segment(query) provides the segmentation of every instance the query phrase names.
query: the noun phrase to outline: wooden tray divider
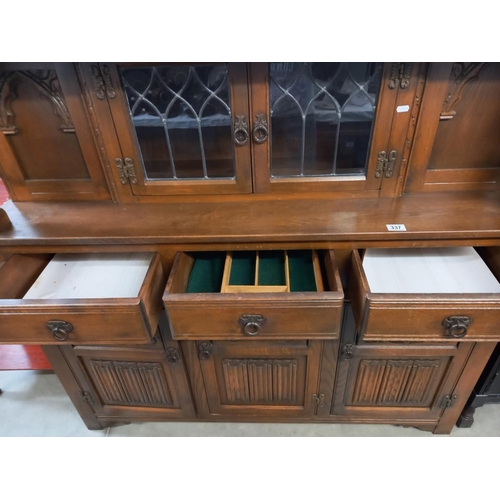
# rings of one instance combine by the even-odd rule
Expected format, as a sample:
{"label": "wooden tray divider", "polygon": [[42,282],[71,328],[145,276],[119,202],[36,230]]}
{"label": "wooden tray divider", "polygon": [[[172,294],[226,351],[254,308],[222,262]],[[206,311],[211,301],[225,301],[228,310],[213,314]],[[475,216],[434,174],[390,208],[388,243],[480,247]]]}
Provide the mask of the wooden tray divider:
{"label": "wooden tray divider", "polygon": [[260,255],[259,251],[256,251],[256,261],[255,270],[254,285],[230,285],[231,270],[233,261],[233,252],[227,251],[221,287],[221,293],[281,293],[290,291],[290,282],[288,260],[288,255],[285,250],[285,274],[286,284],[282,285],[259,285],[258,282],[260,262]]}
{"label": "wooden tray divider", "polygon": [[317,251],[316,250],[312,250],[313,265],[317,292],[320,292],[324,291],[324,288],[322,276],[320,263]]}

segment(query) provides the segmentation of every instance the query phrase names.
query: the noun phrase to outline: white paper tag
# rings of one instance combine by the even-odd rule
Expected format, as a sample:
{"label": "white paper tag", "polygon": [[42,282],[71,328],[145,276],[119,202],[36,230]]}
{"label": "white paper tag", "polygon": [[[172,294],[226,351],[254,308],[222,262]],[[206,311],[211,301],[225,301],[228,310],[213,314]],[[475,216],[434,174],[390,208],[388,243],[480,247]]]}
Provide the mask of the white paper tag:
{"label": "white paper tag", "polygon": [[407,231],[407,230],[404,224],[387,224],[386,226],[389,232],[390,231]]}
{"label": "white paper tag", "polygon": [[397,113],[401,113],[408,112],[410,108],[410,106],[408,105],[401,105],[396,108]]}

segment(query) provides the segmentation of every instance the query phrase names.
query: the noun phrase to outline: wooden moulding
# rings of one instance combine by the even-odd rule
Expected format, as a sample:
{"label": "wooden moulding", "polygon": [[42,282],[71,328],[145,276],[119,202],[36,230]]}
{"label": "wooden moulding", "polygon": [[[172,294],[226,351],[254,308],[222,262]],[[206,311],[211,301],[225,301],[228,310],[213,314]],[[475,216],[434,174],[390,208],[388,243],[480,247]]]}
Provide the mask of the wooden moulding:
{"label": "wooden moulding", "polygon": [[10,219],[7,214],[4,210],[0,208],[0,232],[4,231],[8,229],[12,226]]}
{"label": "wooden moulding", "polygon": [[[231,285],[230,281],[233,259],[233,251],[227,251],[220,293],[277,293],[290,292],[290,273],[288,253],[285,249],[284,253],[285,259],[285,267],[284,271],[285,277],[285,285],[259,285],[260,252],[256,250],[255,275],[253,285]],[[318,255],[316,251],[312,250],[314,274],[317,292],[324,291],[323,283]]]}

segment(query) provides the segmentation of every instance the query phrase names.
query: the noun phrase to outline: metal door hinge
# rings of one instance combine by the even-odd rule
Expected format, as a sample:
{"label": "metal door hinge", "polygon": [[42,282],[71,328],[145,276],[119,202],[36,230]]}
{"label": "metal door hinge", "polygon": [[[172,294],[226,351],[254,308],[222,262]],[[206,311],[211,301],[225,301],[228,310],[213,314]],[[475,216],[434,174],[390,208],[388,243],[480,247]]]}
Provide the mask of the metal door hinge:
{"label": "metal door hinge", "polygon": [[375,178],[381,178],[383,174],[387,178],[391,178],[393,174],[394,170],[395,161],[397,157],[397,150],[393,150],[389,152],[388,158],[385,151],[380,151],[378,154],[377,163],[375,171]]}
{"label": "metal door hinge", "polygon": [[402,63],[392,63],[390,77],[388,85],[390,89],[395,89],[399,85],[402,90],[408,87],[410,82],[413,64],[414,63]]}
{"label": "metal door hinge", "polygon": [[443,398],[443,399],[440,406],[442,408],[449,408],[453,407],[457,399],[457,397],[456,395],[450,396],[452,395],[448,395]]}
{"label": "metal door hinge", "polygon": [[116,164],[120,180],[123,185],[125,185],[129,182],[132,184],[137,184],[137,179],[136,177],[134,164],[132,158],[126,158],[123,160],[120,158],[115,158],[115,164]]}
{"label": "metal door hinge", "polygon": [[204,342],[198,345],[198,352],[200,360],[209,360],[212,354],[212,343],[210,342]]}
{"label": "metal door hinge", "polygon": [[116,92],[112,81],[109,67],[107,65],[103,65],[101,70],[98,65],[90,65],[90,71],[93,83],[96,96],[99,100],[104,100],[106,96],[110,99],[114,99],[116,96]]}
{"label": "metal door hinge", "polygon": [[179,360],[179,353],[177,349],[173,348],[168,348],[165,353],[166,355],[166,359],[168,364],[177,364]]}
{"label": "metal door hinge", "polygon": [[324,405],[325,399],[325,395],[323,394],[313,394],[312,397],[312,406],[314,407],[318,407],[322,408]]}
{"label": "metal door hinge", "polygon": [[86,392],[78,392],[78,395],[83,403],[85,403],[91,406],[95,405],[94,404],[94,402],[90,394],[91,393],[84,391]]}
{"label": "metal door hinge", "polygon": [[344,359],[352,359],[353,355],[354,355],[355,345],[350,343],[346,343],[342,348],[342,350],[341,352]]}

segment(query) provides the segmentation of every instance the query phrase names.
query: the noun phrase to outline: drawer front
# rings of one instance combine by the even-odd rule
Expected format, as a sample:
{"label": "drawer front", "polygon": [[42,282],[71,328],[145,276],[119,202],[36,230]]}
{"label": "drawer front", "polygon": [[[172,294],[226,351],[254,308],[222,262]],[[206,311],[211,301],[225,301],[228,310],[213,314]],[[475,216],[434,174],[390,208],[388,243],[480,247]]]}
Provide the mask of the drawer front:
{"label": "drawer front", "polygon": [[173,336],[177,340],[201,339],[227,340],[247,340],[253,338],[276,340],[284,340],[294,338],[309,339],[338,338],[342,309],[342,304],[312,304],[307,305],[296,303],[283,306],[262,305],[250,302],[244,305],[226,306],[222,304],[205,304],[201,310],[196,310],[191,307],[168,307],[168,315]]}
{"label": "drawer front", "polygon": [[[161,296],[166,281],[158,254],[153,257],[137,297],[132,298],[76,299],[27,300],[22,297],[44,268],[43,258],[17,255],[11,258],[0,270],[0,343],[31,344],[132,344],[149,343],[154,335],[162,307]],[[12,286],[3,286],[2,282]]]}
{"label": "drawer front", "polygon": [[472,341],[487,341],[500,340],[500,329],[498,325],[500,318],[500,308],[498,304],[488,303],[458,303],[453,302],[437,303],[426,302],[405,304],[398,304],[382,303],[369,298],[366,302],[366,313],[361,330],[364,341],[396,340],[419,341],[446,341],[457,342],[457,340]]}
{"label": "drawer front", "polygon": [[245,340],[256,338],[267,340],[306,339],[338,339],[343,305],[343,292],[333,252],[327,252],[321,256],[324,274],[325,290],[315,292],[235,293],[187,293],[189,278],[194,260],[189,254],[181,253],[177,254],[163,298],[173,338],[179,340]]}
{"label": "drawer front", "polygon": [[358,332],[364,341],[413,341],[424,342],[445,341],[456,342],[461,340],[468,341],[491,341],[500,340],[500,330],[497,326],[500,320],[500,297],[496,294],[393,294],[371,293],[358,253],[353,251],[351,282],[351,300]]}
{"label": "drawer front", "polygon": [[143,343],[149,342],[152,336],[148,325],[141,310],[141,305],[133,307],[117,308],[99,308],[95,306],[90,306],[79,311],[75,311],[76,307],[65,308],[61,307],[39,308],[28,313],[28,308],[24,306],[24,311],[4,310],[0,312],[0,337],[2,343],[69,344]]}

